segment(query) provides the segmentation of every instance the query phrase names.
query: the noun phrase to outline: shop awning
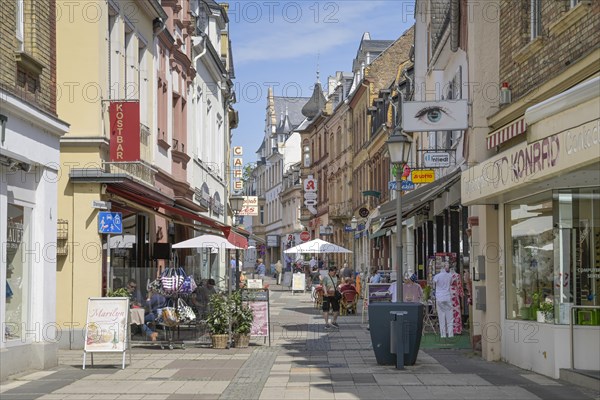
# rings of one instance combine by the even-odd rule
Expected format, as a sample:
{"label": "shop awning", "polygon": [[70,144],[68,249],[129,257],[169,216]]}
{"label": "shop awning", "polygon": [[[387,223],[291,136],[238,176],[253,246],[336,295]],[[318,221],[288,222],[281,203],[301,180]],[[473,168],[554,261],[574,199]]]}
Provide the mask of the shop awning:
{"label": "shop awning", "polygon": [[525,117],[523,116],[515,121],[493,132],[487,136],[487,148],[488,150],[500,145],[505,142],[527,131],[527,125],[525,121]]}
{"label": "shop awning", "polygon": [[107,185],[107,192],[112,193],[136,203],[152,208],[161,208],[168,212],[178,215],[190,221],[196,221],[213,228],[221,230],[226,236],[225,228],[230,229],[229,226],[219,223],[206,217],[204,217],[192,212],[184,210],[174,205],[167,204],[167,203],[158,201],[132,193],[123,191],[111,185]]}
{"label": "shop awning", "polygon": [[[228,241],[233,244],[244,249],[248,249],[248,240],[246,235],[237,232],[234,230],[241,231],[239,228],[225,227],[223,231]],[[249,236],[249,234],[251,233],[247,232]]]}
{"label": "shop awning", "polygon": [[[414,214],[427,205],[429,201],[433,200],[441,193],[449,188],[460,180],[461,173],[460,168],[456,169],[443,177],[429,184],[420,187],[402,196],[402,210],[403,220]],[[384,222],[381,227],[381,229],[395,225],[396,221],[396,200],[394,199],[383,204],[380,208],[380,214],[381,218]]]}
{"label": "shop awning", "polygon": [[384,236],[387,233],[388,229],[386,228],[381,228],[374,232],[374,233],[369,235],[369,239],[374,239],[378,237]]}

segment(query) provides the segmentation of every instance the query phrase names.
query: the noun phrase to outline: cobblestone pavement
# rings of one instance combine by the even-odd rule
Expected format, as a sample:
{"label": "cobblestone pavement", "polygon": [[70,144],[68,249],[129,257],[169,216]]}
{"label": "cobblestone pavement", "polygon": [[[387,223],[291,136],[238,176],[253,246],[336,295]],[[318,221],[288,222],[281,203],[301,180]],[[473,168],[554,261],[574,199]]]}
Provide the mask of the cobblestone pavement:
{"label": "cobblestone pavement", "polygon": [[400,371],[391,366],[377,366],[371,344],[369,333],[361,323],[361,315],[339,317],[340,331],[325,332],[319,310],[314,308],[308,293],[292,294],[272,284],[270,308],[272,327],[271,345],[260,338],[254,338],[249,348],[219,350],[188,342],[186,349],[161,350],[159,346],[134,346],[126,368],[120,369],[121,357],[96,353],[94,366],[82,370],[82,351],[60,351],[58,366],[49,370],[32,372],[16,376],[0,385],[0,400],[33,399],[141,399],[145,400],[244,399],[320,399],[324,400],[371,399],[581,399],[600,399],[599,393],[555,380],[499,362],[486,362],[470,352],[463,350],[429,350],[420,352],[416,365]]}

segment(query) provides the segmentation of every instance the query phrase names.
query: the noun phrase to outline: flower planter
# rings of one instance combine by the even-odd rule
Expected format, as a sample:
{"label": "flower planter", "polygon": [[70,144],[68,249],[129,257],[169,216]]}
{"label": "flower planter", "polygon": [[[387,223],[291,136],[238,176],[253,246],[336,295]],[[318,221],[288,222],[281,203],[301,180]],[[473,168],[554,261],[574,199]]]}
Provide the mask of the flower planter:
{"label": "flower planter", "polygon": [[245,348],[249,347],[250,338],[250,334],[235,334],[234,339],[236,348]]}
{"label": "flower planter", "polygon": [[227,348],[228,340],[228,334],[214,334],[211,336],[212,342],[212,347],[216,349],[225,349]]}
{"label": "flower planter", "polygon": [[537,322],[544,323],[545,323],[545,316],[543,312],[542,311],[538,311],[536,312]]}

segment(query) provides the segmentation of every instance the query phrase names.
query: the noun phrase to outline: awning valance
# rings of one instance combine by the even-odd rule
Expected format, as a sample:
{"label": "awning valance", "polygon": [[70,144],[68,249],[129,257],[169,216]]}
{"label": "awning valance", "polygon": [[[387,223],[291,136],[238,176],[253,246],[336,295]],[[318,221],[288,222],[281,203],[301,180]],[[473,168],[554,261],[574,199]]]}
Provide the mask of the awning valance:
{"label": "awning valance", "polygon": [[[109,184],[107,187],[107,192],[115,194],[123,198],[144,206],[152,208],[162,208],[166,212],[178,215],[189,221],[197,221],[209,227],[220,230],[226,237],[229,233],[231,227],[189,211],[181,209],[177,205],[173,205],[151,199],[147,197],[141,196],[130,192],[126,192]],[[247,246],[247,239],[246,241],[246,248]]]}
{"label": "awning valance", "polygon": [[523,116],[515,121],[493,132],[487,136],[487,150],[491,149],[527,131],[527,125],[525,121],[525,117]]}
{"label": "awning valance", "polygon": [[374,233],[369,235],[369,239],[374,239],[385,235],[389,229],[385,228],[381,228],[375,232]]}

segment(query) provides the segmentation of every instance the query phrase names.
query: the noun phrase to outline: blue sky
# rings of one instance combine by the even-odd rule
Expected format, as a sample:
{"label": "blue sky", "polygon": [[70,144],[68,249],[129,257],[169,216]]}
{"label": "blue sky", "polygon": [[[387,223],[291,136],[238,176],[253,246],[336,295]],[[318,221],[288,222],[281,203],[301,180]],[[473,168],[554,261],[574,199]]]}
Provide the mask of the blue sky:
{"label": "blue sky", "polygon": [[361,0],[319,1],[229,1],[230,34],[232,42],[237,103],[233,106],[238,110],[240,120],[239,127],[233,131],[232,145],[244,147],[243,163],[255,162],[257,150],[263,137],[267,90],[268,86],[274,86],[274,95],[279,96],[310,96],[316,79],[317,62],[320,70],[320,81],[325,86],[328,77],[338,71],[351,71],[352,63],[364,32],[369,32],[373,40],[395,40],[414,23],[414,0],[376,1]]}

